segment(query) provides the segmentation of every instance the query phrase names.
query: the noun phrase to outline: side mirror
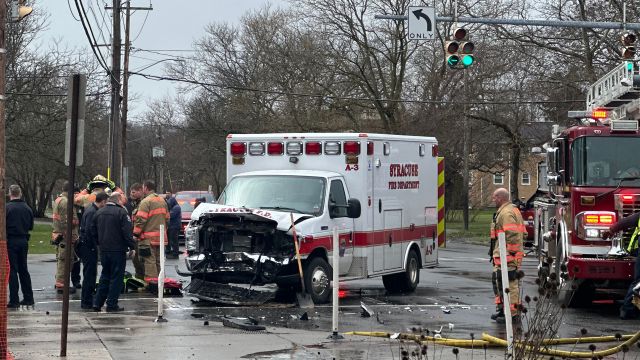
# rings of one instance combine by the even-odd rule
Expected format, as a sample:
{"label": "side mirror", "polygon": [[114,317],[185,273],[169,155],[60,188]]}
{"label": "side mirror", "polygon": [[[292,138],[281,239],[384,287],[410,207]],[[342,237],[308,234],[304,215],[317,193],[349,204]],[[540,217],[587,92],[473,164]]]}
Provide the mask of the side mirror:
{"label": "side mirror", "polygon": [[358,199],[352,198],[351,197],[348,201],[347,216],[350,218],[359,218],[361,214],[361,205]]}

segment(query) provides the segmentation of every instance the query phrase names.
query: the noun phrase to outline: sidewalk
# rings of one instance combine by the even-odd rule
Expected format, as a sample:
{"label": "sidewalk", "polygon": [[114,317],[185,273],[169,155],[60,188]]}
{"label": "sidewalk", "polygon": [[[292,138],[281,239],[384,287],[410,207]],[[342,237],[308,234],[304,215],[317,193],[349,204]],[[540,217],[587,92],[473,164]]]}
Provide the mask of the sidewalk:
{"label": "sidewalk", "polygon": [[[327,339],[328,334],[324,332],[268,327],[266,331],[249,332],[223,327],[220,322],[210,320],[207,326],[202,319],[181,320],[172,318],[168,313],[168,323],[154,323],[154,317],[125,314],[87,313],[70,312],[67,354],[67,359],[213,359],[280,359],[284,358],[307,359],[365,359],[400,359],[399,343],[395,340],[350,336],[336,342]],[[17,359],[37,360],[58,357],[60,350],[60,329],[61,315],[59,311],[52,311],[47,315],[44,311],[23,309],[9,312],[9,337],[10,349]],[[456,359],[451,347],[437,347],[436,353],[439,359]],[[499,350],[491,350],[488,359],[504,359]],[[471,350],[460,349],[459,359],[471,358]],[[476,349],[473,354],[479,358],[485,353],[482,349]],[[429,348],[429,358],[435,349]]]}

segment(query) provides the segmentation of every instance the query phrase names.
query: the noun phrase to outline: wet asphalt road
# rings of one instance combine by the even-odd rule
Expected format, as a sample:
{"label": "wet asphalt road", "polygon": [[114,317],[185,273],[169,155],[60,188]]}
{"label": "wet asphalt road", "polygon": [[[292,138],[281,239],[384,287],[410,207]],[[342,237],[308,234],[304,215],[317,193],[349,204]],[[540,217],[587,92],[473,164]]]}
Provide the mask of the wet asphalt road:
{"label": "wet asphalt road", "polygon": [[[415,293],[403,295],[386,295],[381,279],[377,278],[341,283],[341,289],[346,290],[346,295],[340,302],[340,331],[371,331],[404,332],[416,326],[432,330],[442,329],[443,336],[469,339],[473,333],[477,339],[483,331],[504,338],[504,325],[500,325],[489,319],[489,315],[494,312],[490,276],[491,267],[488,261],[485,247],[461,243],[450,243],[447,249],[440,249],[440,265],[436,268],[421,270],[419,287]],[[199,318],[217,321],[220,315],[251,316],[270,326],[283,327],[331,332],[331,305],[318,305],[308,313],[310,321],[302,321],[297,318],[304,311],[295,306],[295,294],[279,294],[278,300],[259,307],[241,307],[219,306],[210,303],[196,302],[188,296],[165,298],[166,318]],[[560,337],[579,337],[580,329],[585,328],[591,336],[631,333],[640,329],[640,320],[620,321],[617,316],[617,306],[610,304],[598,304],[588,308],[566,310],[559,333]],[[61,295],[57,295],[53,289],[55,262],[53,255],[32,255],[29,262],[34,287],[37,310],[61,310]],[[157,308],[154,296],[149,293],[128,293],[121,296],[120,303],[125,309],[125,313],[154,316]],[[524,293],[533,296],[538,293],[535,283],[536,265],[535,258],[529,257],[524,260],[523,270],[527,273],[524,282]],[[183,260],[167,260],[166,269],[168,276],[188,282],[187,278],[176,276],[174,265],[178,264],[184,269]],[[361,318],[360,313],[361,300],[377,314],[370,318]],[[79,292],[71,296],[70,311],[80,311]],[[127,269],[133,271],[130,262]],[[450,312],[445,314],[443,306]]]}

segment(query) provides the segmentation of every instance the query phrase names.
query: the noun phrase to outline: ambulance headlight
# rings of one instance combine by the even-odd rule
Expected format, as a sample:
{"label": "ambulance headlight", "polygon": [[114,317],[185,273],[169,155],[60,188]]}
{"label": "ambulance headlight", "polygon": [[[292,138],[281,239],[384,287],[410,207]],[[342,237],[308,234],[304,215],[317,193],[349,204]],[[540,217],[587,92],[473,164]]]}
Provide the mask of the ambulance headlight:
{"label": "ambulance headlight", "polygon": [[198,246],[198,230],[197,226],[188,225],[185,229],[185,246],[187,251],[190,252],[196,251]]}

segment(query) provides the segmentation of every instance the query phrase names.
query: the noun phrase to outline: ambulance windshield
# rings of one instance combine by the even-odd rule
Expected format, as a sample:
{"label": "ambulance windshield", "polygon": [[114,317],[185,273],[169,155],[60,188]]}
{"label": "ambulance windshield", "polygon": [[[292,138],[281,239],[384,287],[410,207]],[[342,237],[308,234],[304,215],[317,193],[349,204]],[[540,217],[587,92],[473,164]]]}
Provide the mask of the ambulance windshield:
{"label": "ambulance windshield", "polygon": [[233,178],[218,199],[218,204],[257,209],[267,209],[286,212],[293,212],[318,216],[323,213],[326,183],[324,178],[296,176],[261,175],[257,176],[242,176]]}
{"label": "ambulance windshield", "polygon": [[622,179],[621,187],[640,187],[640,164],[636,156],[640,153],[640,138],[634,137],[610,136],[612,137],[579,137],[572,144],[573,175],[571,180],[575,186],[617,187]]}

